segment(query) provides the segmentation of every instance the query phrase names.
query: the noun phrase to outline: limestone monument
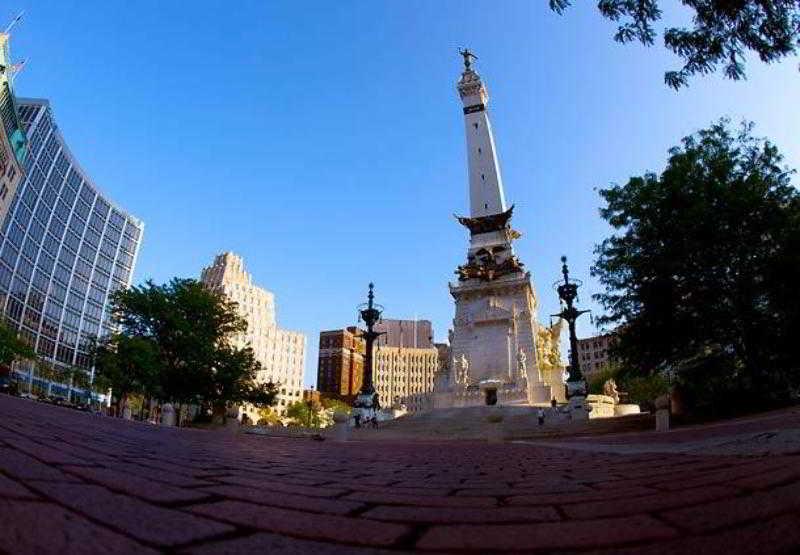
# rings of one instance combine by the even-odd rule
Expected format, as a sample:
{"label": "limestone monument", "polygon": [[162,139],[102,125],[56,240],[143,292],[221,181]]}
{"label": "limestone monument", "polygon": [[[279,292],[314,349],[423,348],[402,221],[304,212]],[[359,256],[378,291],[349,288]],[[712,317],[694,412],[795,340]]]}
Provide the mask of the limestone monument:
{"label": "limestone monument", "polygon": [[455,216],[459,222],[469,230],[470,238],[466,264],[456,268],[457,282],[450,284],[450,292],[455,302],[454,330],[451,344],[453,365],[454,379],[449,381],[455,406],[481,405],[496,397],[499,402],[548,403],[554,397],[563,400],[563,384],[561,371],[551,372],[552,361],[548,362],[548,373],[540,372],[541,356],[551,357],[554,348],[552,344],[538,351],[536,343],[544,328],[536,321],[537,295],[532,285],[530,272],[526,271],[514,251],[513,241],[522,236],[510,226],[514,206],[507,206],[496,149],[487,107],[488,97],[487,89],[472,64],[476,57],[468,50],[462,50],[464,69],[456,86],[463,104],[468,163],[470,212],[468,217]]}

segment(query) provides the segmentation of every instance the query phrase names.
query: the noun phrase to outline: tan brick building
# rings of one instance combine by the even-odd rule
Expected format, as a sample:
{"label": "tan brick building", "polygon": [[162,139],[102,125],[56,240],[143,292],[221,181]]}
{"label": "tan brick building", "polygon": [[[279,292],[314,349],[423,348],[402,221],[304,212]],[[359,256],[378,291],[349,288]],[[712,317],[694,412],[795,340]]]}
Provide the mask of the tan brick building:
{"label": "tan brick building", "polygon": [[382,406],[405,405],[409,412],[417,412],[431,407],[434,379],[439,367],[439,351],[436,347],[422,348],[394,347],[381,347],[375,349],[374,383]]}
{"label": "tan brick building", "polygon": [[[247,331],[238,338],[238,343],[243,346],[249,343],[262,367],[257,380],[278,384],[278,394],[274,411],[283,416],[288,405],[302,399],[306,343],[306,338],[303,333],[281,329],[276,324],[274,293],[253,284],[251,275],[246,271],[241,257],[231,252],[226,252],[216,256],[213,265],[202,269],[201,282],[212,290],[222,293],[238,304],[239,313],[247,321]],[[258,421],[258,416],[255,411],[248,410],[252,419]]]}
{"label": "tan brick building", "polygon": [[599,371],[609,363],[609,350],[614,341],[615,335],[611,333],[581,339],[578,339],[578,356],[581,369],[584,375],[589,376]]}

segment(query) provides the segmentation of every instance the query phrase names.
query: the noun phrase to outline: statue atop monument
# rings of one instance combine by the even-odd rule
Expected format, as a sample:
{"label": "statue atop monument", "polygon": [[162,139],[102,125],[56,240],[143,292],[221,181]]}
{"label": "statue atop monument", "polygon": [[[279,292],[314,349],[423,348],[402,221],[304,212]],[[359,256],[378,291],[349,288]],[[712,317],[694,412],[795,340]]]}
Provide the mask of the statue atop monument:
{"label": "statue atop monument", "polygon": [[467,48],[462,48],[464,49],[459,49],[459,53],[464,59],[464,65],[466,70],[471,70],[471,64],[472,60],[478,60],[477,56]]}

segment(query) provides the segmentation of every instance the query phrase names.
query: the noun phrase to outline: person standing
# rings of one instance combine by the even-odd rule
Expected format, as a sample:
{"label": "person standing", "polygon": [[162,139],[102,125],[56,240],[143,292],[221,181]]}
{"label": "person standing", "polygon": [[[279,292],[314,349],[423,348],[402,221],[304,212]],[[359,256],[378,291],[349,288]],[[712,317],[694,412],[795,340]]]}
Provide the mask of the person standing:
{"label": "person standing", "polygon": [[540,426],[544,425],[545,418],[545,414],[544,410],[540,407],[537,412],[538,423],[539,425]]}

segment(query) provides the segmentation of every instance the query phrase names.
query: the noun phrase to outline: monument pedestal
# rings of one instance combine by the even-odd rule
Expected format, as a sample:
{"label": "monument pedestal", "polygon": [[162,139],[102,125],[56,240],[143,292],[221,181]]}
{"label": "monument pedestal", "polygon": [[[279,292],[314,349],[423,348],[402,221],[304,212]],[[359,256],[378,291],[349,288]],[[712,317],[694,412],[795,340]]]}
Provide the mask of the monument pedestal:
{"label": "monument pedestal", "polygon": [[574,396],[569,399],[568,406],[568,410],[572,420],[579,421],[588,420],[591,409],[592,408],[586,405],[585,397],[581,396]]}
{"label": "monument pedestal", "polygon": [[545,404],[549,405],[553,396],[552,386],[548,385],[543,382],[540,382],[529,385],[528,392],[528,400],[529,404]]}
{"label": "monument pedestal", "polygon": [[614,416],[625,416],[635,414],[640,414],[641,412],[639,405],[635,404],[617,404],[614,408]]}

